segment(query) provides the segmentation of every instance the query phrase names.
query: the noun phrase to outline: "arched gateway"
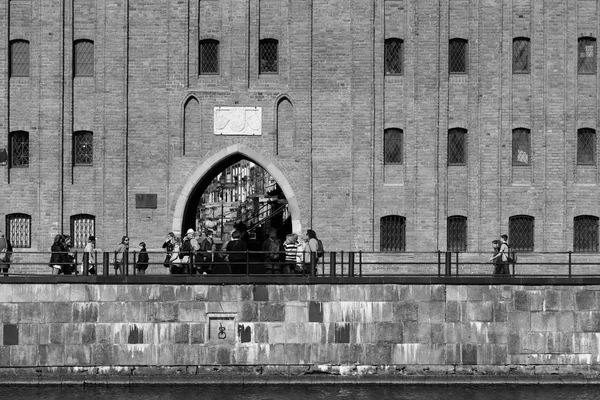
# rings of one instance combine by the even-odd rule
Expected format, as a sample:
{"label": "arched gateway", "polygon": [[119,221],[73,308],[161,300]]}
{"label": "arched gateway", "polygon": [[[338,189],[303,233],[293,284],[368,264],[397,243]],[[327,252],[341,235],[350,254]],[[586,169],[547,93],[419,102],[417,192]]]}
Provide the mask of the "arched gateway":
{"label": "arched gateway", "polygon": [[291,216],[293,232],[301,232],[300,211],[296,197],[284,174],[266,157],[250,147],[237,143],[229,146],[213,154],[201,163],[191,174],[181,188],[174,208],[172,230],[182,232],[187,228],[195,226],[196,208],[200,198],[210,183],[225,167],[243,159],[247,159],[261,166],[276,180],[288,202],[288,208]]}

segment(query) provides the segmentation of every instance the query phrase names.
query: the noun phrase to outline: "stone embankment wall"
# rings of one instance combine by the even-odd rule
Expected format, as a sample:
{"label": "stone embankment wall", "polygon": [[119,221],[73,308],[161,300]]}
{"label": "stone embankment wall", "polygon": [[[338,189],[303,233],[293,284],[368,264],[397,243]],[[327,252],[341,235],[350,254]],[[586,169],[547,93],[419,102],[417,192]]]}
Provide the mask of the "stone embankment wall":
{"label": "stone embankment wall", "polygon": [[242,285],[22,284],[0,283],[0,365],[3,376],[18,376],[60,373],[109,374],[169,373],[194,375],[201,371],[209,373],[223,369],[247,375],[324,373],[344,375],[379,374],[389,376],[413,375],[468,374],[524,375],[539,374],[571,375],[577,373],[595,378],[599,365],[600,327],[599,286],[424,285],[382,284],[350,285],[313,284],[307,285]]}

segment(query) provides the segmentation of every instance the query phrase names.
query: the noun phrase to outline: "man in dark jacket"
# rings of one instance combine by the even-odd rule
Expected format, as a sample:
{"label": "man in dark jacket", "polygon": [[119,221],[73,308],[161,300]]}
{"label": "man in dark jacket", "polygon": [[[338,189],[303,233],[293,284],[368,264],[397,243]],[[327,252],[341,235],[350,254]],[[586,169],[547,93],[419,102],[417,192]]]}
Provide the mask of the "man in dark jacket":
{"label": "man in dark jacket", "polygon": [[265,274],[281,274],[281,263],[280,258],[281,248],[281,244],[277,236],[277,230],[274,228],[272,228],[269,233],[269,237],[263,241],[261,248],[262,253],[265,265]]}
{"label": "man in dark jacket", "polygon": [[246,243],[242,240],[240,240],[241,235],[239,231],[233,231],[231,236],[231,240],[227,243],[226,250],[232,274],[244,274],[246,271],[246,255],[247,247]]}

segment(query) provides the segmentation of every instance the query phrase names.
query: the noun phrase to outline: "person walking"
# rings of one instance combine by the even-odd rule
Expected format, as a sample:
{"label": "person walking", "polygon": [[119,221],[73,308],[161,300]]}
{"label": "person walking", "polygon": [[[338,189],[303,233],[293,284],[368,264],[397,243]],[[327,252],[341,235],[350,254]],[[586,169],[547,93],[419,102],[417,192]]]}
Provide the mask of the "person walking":
{"label": "person walking", "polygon": [[277,231],[275,228],[271,228],[269,235],[263,242],[261,246],[261,252],[263,257],[265,268],[265,274],[281,274],[282,268],[280,258],[281,248],[281,244],[277,236]]}
{"label": "person walking", "polygon": [[214,242],[213,235],[213,231],[208,228],[205,232],[204,239],[200,242],[200,246],[196,256],[197,263],[198,267],[198,272],[203,275],[212,273],[213,266],[216,246]]}
{"label": "person walking", "polygon": [[506,275],[506,276],[510,275],[509,262],[509,258],[508,235],[502,234],[500,241],[500,247],[498,253],[493,256],[490,260],[497,264],[497,268],[494,269],[498,276]]}
{"label": "person walking", "polygon": [[5,238],[4,232],[0,231],[0,269],[4,275],[4,276],[8,276],[13,248],[9,240],[6,236]]}
{"label": "person walking", "polygon": [[174,236],[172,240],[173,247],[172,250],[171,257],[169,261],[170,269],[170,273],[174,275],[183,273],[183,268],[182,270],[181,264],[182,258],[180,258],[181,241],[178,236]]}
{"label": "person walking", "polygon": [[231,240],[227,243],[226,250],[227,257],[230,264],[230,269],[232,274],[244,274],[246,271],[246,264],[245,266],[247,246],[245,242],[241,238],[241,234],[238,230],[234,230],[231,235]]}
{"label": "person walking", "polygon": [[[88,274],[93,275],[97,275],[96,264],[96,259],[95,248],[96,240],[94,236],[89,236],[86,245],[83,250],[84,256],[88,258]],[[85,268],[85,264],[84,262],[81,268]]]}
{"label": "person walking", "polygon": [[164,267],[169,269],[170,272],[171,270],[171,262],[172,254],[174,247],[174,240],[175,236],[173,232],[169,232],[163,243],[162,248],[166,250],[165,258],[163,264]]}
{"label": "person walking", "polygon": [[115,275],[123,275],[124,271],[124,264],[127,260],[127,255],[129,248],[129,239],[127,236],[123,236],[121,241],[115,250],[115,258],[114,263]]}
{"label": "person walking", "polygon": [[145,275],[145,272],[148,267],[149,261],[148,253],[147,252],[146,247],[146,243],[144,242],[140,242],[139,245],[140,248],[135,268],[136,268],[136,271],[137,275]]}
{"label": "person walking", "polygon": [[492,257],[490,258],[490,262],[492,262],[494,266],[493,273],[494,277],[500,275],[500,265],[501,261],[500,248],[500,240],[496,239],[492,241],[493,251],[494,252]]}
{"label": "person walking", "polygon": [[295,273],[297,264],[298,256],[298,249],[300,245],[297,240],[298,236],[294,233],[286,235],[286,239],[283,245],[283,249],[285,253],[285,263],[283,267],[283,273],[287,275]]}

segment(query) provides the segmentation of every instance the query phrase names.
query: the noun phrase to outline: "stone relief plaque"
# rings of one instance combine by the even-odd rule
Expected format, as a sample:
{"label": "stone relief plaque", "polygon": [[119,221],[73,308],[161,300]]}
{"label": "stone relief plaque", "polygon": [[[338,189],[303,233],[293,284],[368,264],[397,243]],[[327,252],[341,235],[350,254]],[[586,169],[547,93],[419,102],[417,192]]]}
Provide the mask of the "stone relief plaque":
{"label": "stone relief plaque", "polygon": [[262,107],[214,107],[214,135],[261,135],[262,119]]}

